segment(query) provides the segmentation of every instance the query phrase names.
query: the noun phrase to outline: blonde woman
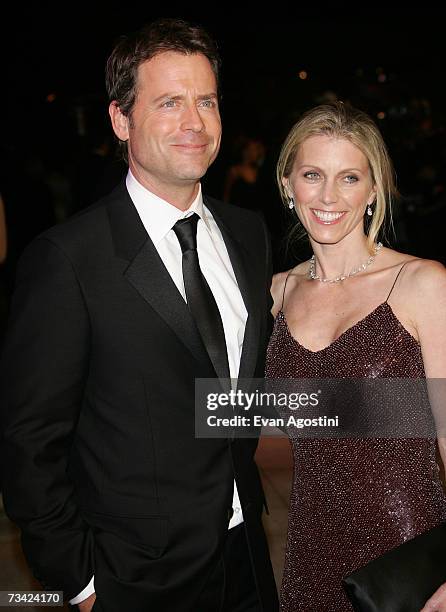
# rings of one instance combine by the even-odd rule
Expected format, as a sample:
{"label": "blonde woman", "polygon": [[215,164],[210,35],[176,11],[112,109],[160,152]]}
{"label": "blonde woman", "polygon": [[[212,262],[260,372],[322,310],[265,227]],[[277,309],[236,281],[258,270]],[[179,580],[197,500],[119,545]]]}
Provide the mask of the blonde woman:
{"label": "blonde woman", "polygon": [[[308,235],[313,252],[311,259],[274,278],[273,287],[275,326],[268,350],[266,375],[270,378],[446,378],[446,271],[440,263],[416,258],[382,246],[377,237],[396,191],[391,163],[380,132],[367,115],[340,102],[313,108],[292,129],[283,146],[278,165],[278,183],[285,204],[296,211],[297,219]],[[395,439],[364,438],[318,439],[291,440],[295,467],[290,507],[286,562],[281,593],[283,612],[347,612],[353,609],[342,588],[343,577],[417,535],[446,521],[446,497],[439,478],[435,439]],[[440,591],[426,605],[425,610],[444,610],[444,591]],[[446,443],[438,440],[443,462],[446,458]]]}

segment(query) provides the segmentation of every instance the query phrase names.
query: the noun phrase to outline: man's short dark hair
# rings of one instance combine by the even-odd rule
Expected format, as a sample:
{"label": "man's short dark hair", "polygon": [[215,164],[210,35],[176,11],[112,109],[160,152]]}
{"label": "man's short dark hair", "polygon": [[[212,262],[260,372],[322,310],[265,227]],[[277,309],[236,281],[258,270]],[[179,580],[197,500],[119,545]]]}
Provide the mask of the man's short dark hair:
{"label": "man's short dark hair", "polygon": [[140,65],[161,53],[171,51],[188,55],[199,53],[203,54],[209,61],[218,83],[220,60],[216,44],[211,37],[202,27],[190,24],[180,19],[164,18],[155,21],[145,26],[140,30],[130,35],[121,37],[112,52],[107,62],[106,69],[106,87],[110,102],[115,101],[124,115],[131,115],[137,93],[137,73]]}

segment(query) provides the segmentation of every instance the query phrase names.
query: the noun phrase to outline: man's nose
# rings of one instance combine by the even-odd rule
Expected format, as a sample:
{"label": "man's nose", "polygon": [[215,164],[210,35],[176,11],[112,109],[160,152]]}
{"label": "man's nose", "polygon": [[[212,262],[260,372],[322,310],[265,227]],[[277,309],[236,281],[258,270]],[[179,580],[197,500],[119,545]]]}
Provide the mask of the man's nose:
{"label": "man's nose", "polygon": [[204,128],[204,123],[202,118],[198,109],[195,105],[187,105],[184,109],[182,119],[181,128],[184,130],[190,130],[196,132],[201,132]]}

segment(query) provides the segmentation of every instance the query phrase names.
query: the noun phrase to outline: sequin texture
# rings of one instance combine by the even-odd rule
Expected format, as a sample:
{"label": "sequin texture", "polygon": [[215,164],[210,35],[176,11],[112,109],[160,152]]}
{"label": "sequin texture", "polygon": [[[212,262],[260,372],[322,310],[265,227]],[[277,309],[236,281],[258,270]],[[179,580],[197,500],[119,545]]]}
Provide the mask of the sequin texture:
{"label": "sequin texture", "polygon": [[[446,497],[440,481],[435,440],[419,438],[386,439],[382,438],[316,439],[291,439],[294,464],[284,573],[281,589],[281,612],[349,612],[353,609],[343,590],[341,581],[344,576],[391,549],[446,520]],[[366,317],[348,330],[326,348],[314,352],[304,347],[291,336],[283,311],[279,312],[268,348],[266,378],[419,378],[425,376],[420,346],[397,319],[388,302],[384,302]]]}

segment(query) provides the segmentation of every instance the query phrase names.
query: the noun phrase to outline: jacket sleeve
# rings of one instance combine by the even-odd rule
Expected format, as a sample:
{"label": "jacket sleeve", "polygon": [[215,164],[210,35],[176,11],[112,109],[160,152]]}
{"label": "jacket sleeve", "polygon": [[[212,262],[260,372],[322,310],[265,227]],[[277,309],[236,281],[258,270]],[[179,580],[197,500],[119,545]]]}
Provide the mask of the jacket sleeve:
{"label": "jacket sleeve", "polygon": [[45,588],[63,590],[65,599],[71,599],[84,588],[94,574],[92,533],[81,516],[74,497],[74,489],[67,472],[70,450],[76,431],[88,369],[89,343],[89,320],[80,285],[70,261],[58,246],[46,238],[38,238],[28,247],[20,261],[8,328],[3,349],[1,366],[2,446],[3,495],[6,513],[21,529],[23,551],[34,574]]}

